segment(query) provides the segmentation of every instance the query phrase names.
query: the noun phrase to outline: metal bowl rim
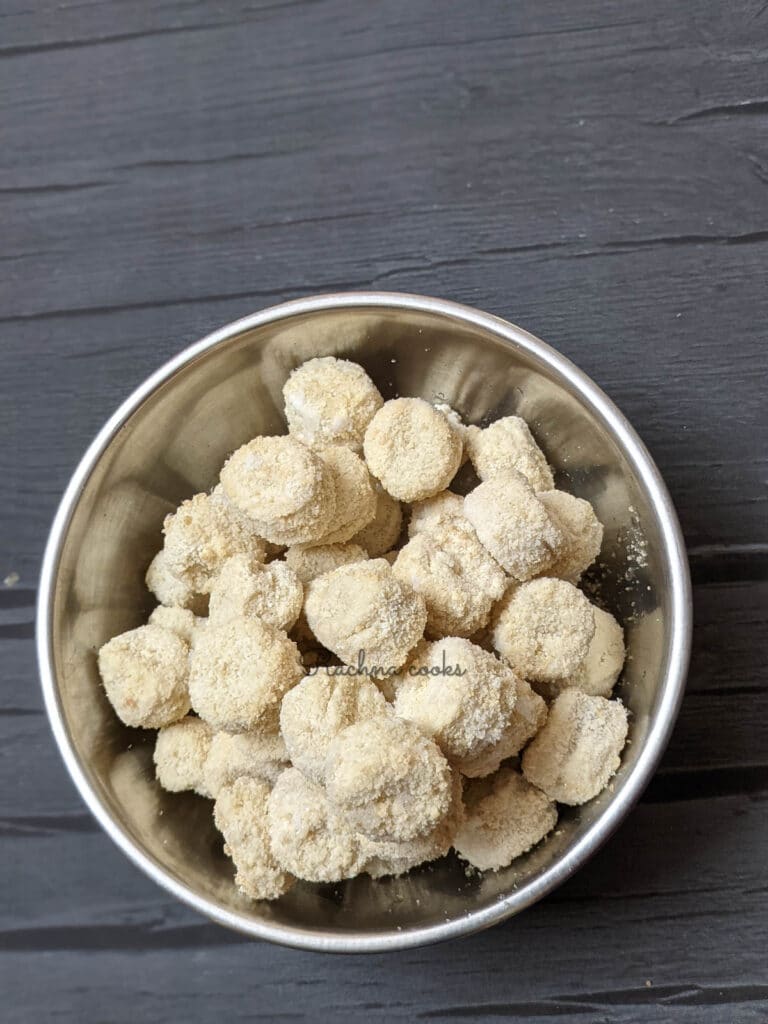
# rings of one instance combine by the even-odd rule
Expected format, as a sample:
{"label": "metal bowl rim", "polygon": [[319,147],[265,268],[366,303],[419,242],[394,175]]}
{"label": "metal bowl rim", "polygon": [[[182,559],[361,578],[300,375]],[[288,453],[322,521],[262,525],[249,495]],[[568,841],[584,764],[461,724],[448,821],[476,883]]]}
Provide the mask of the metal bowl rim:
{"label": "metal bowl rim", "polygon": [[[131,861],[174,896],[217,923],[254,937],[301,949],[331,952],[378,952],[409,948],[473,933],[497,923],[533,904],[569,878],[611,835],[641,795],[657,765],[670,736],[683,695],[691,645],[692,611],[690,576],[683,538],[675,509],[662,478],[647,449],[622,413],[591,379],[551,346],[510,322],[460,303],[414,294],[364,291],[322,294],[285,302],[246,316],[221,327],[185,349],[154,372],[121,404],[92,441],[72,476],[55,515],[43,557],[37,601],[36,646],[44,700],[52,730],[67,769],[80,794],[106,833]],[[619,446],[636,473],[657,516],[671,586],[671,636],[659,710],[637,760],[621,788],[584,835],[537,878],[522,885],[489,907],[467,912],[463,917],[402,931],[394,929],[373,934],[315,930],[256,921],[234,911],[223,909],[176,879],[133,840],[96,794],[76,753],[66,725],[54,668],[53,637],[53,604],[61,551],[72,516],[88,479],[115,435],[147,398],[197,356],[249,330],[277,320],[320,311],[357,307],[384,307],[436,314],[486,330],[544,362],[555,374],[566,380]]]}

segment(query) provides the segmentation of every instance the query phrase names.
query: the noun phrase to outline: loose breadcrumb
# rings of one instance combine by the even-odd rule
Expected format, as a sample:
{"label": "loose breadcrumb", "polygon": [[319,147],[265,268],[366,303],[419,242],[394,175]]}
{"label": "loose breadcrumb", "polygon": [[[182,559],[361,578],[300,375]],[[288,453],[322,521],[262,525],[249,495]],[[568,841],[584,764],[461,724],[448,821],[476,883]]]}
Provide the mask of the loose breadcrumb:
{"label": "loose breadcrumb", "polygon": [[525,420],[517,416],[508,416],[497,420],[484,429],[473,426],[467,428],[465,440],[470,460],[477,474],[483,481],[512,470],[521,473],[535,491],[552,489],[554,485],[552,472],[543,453],[535,441]]}
{"label": "loose breadcrumb", "polygon": [[208,593],[215,577],[226,559],[243,552],[256,561],[264,561],[266,554],[264,542],[252,521],[240,512],[229,502],[221,489],[217,488],[211,494],[201,493],[182,503],[178,510],[166,517],[163,528],[165,536],[164,550],[169,570],[200,594]]}
{"label": "loose breadcrumb", "polygon": [[307,584],[318,577],[342,565],[367,560],[369,555],[360,544],[351,542],[340,544],[306,545],[295,545],[288,548],[285,557],[286,564],[292,569],[303,584]]}
{"label": "loose breadcrumb", "polygon": [[486,777],[496,771],[504,760],[516,756],[541,728],[546,720],[547,714],[547,706],[545,700],[534,691],[530,684],[518,677],[516,681],[516,698],[514,708],[504,733],[495,745],[482,751],[473,758],[466,758],[461,761],[460,769],[463,775],[470,778]]}
{"label": "loose breadcrumb", "polygon": [[330,446],[316,451],[333,477],[336,498],[334,518],[328,520],[320,541],[323,545],[346,542],[372,521],[376,512],[376,495],[371,476],[363,460],[348,448],[341,446]]}
{"label": "loose breadcrumb", "polygon": [[281,631],[257,618],[235,620],[219,626],[208,625],[191,649],[189,691],[194,710],[215,729],[231,732],[261,731],[268,732],[274,729],[278,718],[280,703],[285,693],[303,677],[304,672],[296,645]]}
{"label": "loose breadcrumb", "polygon": [[564,690],[573,687],[592,696],[610,697],[614,686],[622,671],[625,659],[625,648],[622,628],[613,616],[598,607],[593,606],[595,618],[595,632],[586,657],[573,674],[565,678],[546,683],[538,683],[537,688],[548,699],[552,699]]}
{"label": "loose breadcrumb", "polygon": [[412,538],[426,529],[441,525],[455,518],[464,518],[464,498],[450,490],[445,490],[431,497],[412,503],[407,535]]}
{"label": "loose breadcrumb", "polygon": [[353,536],[352,541],[363,547],[371,558],[380,557],[390,550],[397,542],[400,536],[403,518],[402,509],[399,501],[389,495],[378,482],[375,482],[376,505],[374,518],[365,526]]}
{"label": "loose breadcrumb", "polygon": [[295,572],[283,561],[273,561],[266,565],[252,562],[247,556],[239,555],[230,559],[224,564],[211,589],[209,611],[209,623],[214,626],[222,625],[235,619],[256,617],[280,630],[288,631],[293,627],[302,609],[304,593],[302,584]]}
{"label": "loose breadcrumb", "polygon": [[400,398],[386,402],[373,418],[365,433],[364,446],[365,458],[372,473],[379,480],[390,495],[402,501],[416,501],[437,493],[446,488],[459,468],[463,451],[460,437],[443,415],[421,398]]}
{"label": "loose breadcrumb", "polygon": [[220,730],[212,735],[209,750],[203,766],[203,786],[215,798],[222,788],[229,785],[241,776],[257,778],[273,785],[280,773],[289,767],[287,750],[279,732],[265,733],[229,733]]}
{"label": "loose breadcrumb", "polygon": [[329,803],[323,788],[303,775],[297,768],[290,768],[280,775],[270,795],[268,803],[268,819],[271,847],[280,864],[294,875],[306,881],[323,883],[336,882],[359,874],[365,862],[361,839]]}
{"label": "loose breadcrumb", "polygon": [[576,585],[584,572],[599,555],[603,537],[603,527],[589,502],[562,491],[553,490],[540,492],[537,495],[562,533],[563,541],[547,571],[548,575],[565,579]]}
{"label": "loose breadcrumb", "polygon": [[494,646],[517,673],[527,679],[545,682],[562,678],[574,672],[585,658],[595,632],[594,608],[582,592],[566,581],[543,577],[510,589],[501,603],[493,634]]}
{"label": "loose breadcrumb", "polygon": [[214,806],[215,824],[226,840],[224,850],[232,859],[236,868],[235,884],[247,896],[254,899],[276,899],[290,889],[294,880],[278,863],[271,849],[267,819],[267,807],[270,791],[269,785],[262,780],[246,776],[242,776],[220,790]]}
{"label": "loose breadcrumb", "polygon": [[465,515],[476,531],[481,542],[501,566],[517,580],[524,581],[544,572],[552,562],[563,541],[562,533],[523,476],[512,470],[486,480],[466,496],[464,503]]}
{"label": "loose breadcrumb", "polygon": [[470,524],[464,518],[448,520],[428,527],[417,534],[401,549],[393,566],[394,574],[423,596],[427,611],[426,635],[431,638],[450,636],[469,637],[487,623],[493,604],[504,594],[506,579],[503,570],[482,545]]}
{"label": "loose breadcrumb", "polygon": [[360,451],[366,427],[383,403],[380,393],[362,367],[352,362],[332,357],[321,357],[309,360],[293,371],[284,385],[285,412],[291,434],[310,446],[334,444],[347,446]]}
{"label": "loose breadcrumb", "polygon": [[627,711],[619,701],[591,696],[570,688],[558,696],[550,707],[546,723],[524,752],[522,762],[523,772],[528,781],[542,789],[551,799],[569,805],[579,805],[593,798],[606,786],[620,764],[620,755],[627,737]]}
{"label": "loose breadcrumb", "polygon": [[114,637],[99,650],[98,666],[107,696],[118,716],[127,726],[157,729],[177,721],[185,716],[191,707],[188,687],[189,673],[189,644],[175,633],[156,625],[144,625]]}
{"label": "loose breadcrumb", "polygon": [[308,585],[304,611],[310,628],[321,644],[338,656],[347,665],[357,664],[361,651],[369,667],[378,669],[383,674],[389,674],[400,667],[423,634],[427,616],[424,599],[396,577],[390,566],[383,558],[344,565],[314,580]]}
{"label": "loose breadcrumb", "polygon": [[320,540],[336,512],[336,489],[332,471],[317,454],[291,436],[264,436],[255,438],[237,450],[225,464],[221,472],[221,481],[225,494],[235,506],[252,519],[259,534],[274,544],[306,543]]}
{"label": "loose breadcrumb", "polygon": [[497,743],[508,728],[515,705],[518,681],[514,673],[494,656],[462,638],[451,637],[421,645],[416,656],[404,672],[393,680],[395,713],[398,717],[413,722],[423,734],[434,740],[450,763],[461,769],[464,759],[472,759]]}
{"label": "loose breadcrumb", "polygon": [[292,764],[306,776],[321,785],[325,779],[325,760],[330,743],[341,730],[357,722],[389,712],[387,702],[375,684],[366,678],[339,674],[339,668],[321,667],[290,690],[283,699],[280,714],[280,727]]}
{"label": "loose breadcrumb", "polygon": [[163,728],[158,732],[153,755],[158,780],[163,788],[172,792],[191,790],[209,798],[212,794],[204,783],[204,767],[211,745],[212,733],[207,723],[193,716],[187,716],[179,721]]}
{"label": "loose breadcrumb", "polygon": [[470,783],[465,789],[465,820],[458,830],[453,845],[461,857],[480,870],[497,870],[506,866],[537,844],[554,828],[557,821],[557,808],[541,790],[532,785],[518,772],[511,768],[503,767],[493,776]]}

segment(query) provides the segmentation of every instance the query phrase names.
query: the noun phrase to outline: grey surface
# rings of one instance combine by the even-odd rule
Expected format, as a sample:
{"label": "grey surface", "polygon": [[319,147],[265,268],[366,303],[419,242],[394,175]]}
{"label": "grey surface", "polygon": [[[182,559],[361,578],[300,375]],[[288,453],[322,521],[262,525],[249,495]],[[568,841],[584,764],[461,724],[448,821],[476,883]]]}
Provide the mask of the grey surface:
{"label": "grey surface", "polygon": [[[768,558],[765,477],[766,292],[768,152],[766,85],[768,11],[763,3],[565,3],[194,3],[38,5],[7,0],[0,5],[0,481],[0,577],[18,571],[21,581],[0,593],[0,845],[0,985],[3,1020],[154,1021],[229,1019],[454,1020],[762,1021],[768,1016],[766,870],[768,766]],[[365,959],[330,959],[252,943],[205,923],[147,882],[96,829],[65,775],[42,714],[32,651],[32,601],[41,548],[57,498],[88,441],[115,406],[149,370],[212,327],[276,300],[352,286],[415,290],[457,299],[508,317],[559,347],[610,393],[647,441],[672,490],[689,543],[696,586],[696,649],[681,718],[663,767],[643,802],[599,857],[546,903],[487,933],[442,947]]]}

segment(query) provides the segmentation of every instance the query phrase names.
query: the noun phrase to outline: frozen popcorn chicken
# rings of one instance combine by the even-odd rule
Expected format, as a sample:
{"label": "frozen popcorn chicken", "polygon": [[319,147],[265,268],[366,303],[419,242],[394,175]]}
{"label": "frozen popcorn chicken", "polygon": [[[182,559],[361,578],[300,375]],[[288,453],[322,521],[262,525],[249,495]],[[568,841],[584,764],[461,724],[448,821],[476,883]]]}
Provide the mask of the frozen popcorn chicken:
{"label": "frozen popcorn chicken", "polygon": [[212,795],[206,786],[203,779],[205,762],[211,746],[212,733],[208,724],[198,718],[189,715],[179,721],[160,729],[157,736],[153,757],[158,780],[163,788],[172,792],[191,790],[207,797]]}
{"label": "frozen popcorn chicken", "polygon": [[279,731],[231,733],[220,731],[212,734],[202,772],[203,788],[215,798],[221,790],[242,776],[260,779],[272,785],[280,775],[289,765],[287,750]]}
{"label": "frozen popcorn chicken", "polygon": [[402,529],[403,516],[401,503],[391,496],[376,482],[374,486],[376,501],[374,518],[357,532],[352,538],[353,542],[363,548],[371,558],[381,557],[397,543]]}
{"label": "frozen popcorn chicken", "polygon": [[460,766],[461,773],[468,778],[480,778],[491,774],[497,770],[504,760],[516,756],[537,733],[546,721],[547,707],[545,700],[535,692],[527,682],[518,677],[516,683],[516,700],[510,719],[500,739],[492,747],[485,748],[473,757],[463,759]]}
{"label": "frozen popcorn chicken", "polygon": [[366,428],[383,403],[381,395],[363,368],[354,362],[333,357],[320,357],[306,361],[291,373],[283,388],[286,416],[291,434],[309,446],[344,445],[360,451]]}
{"label": "frozen popcorn chicken", "polygon": [[190,709],[189,682],[189,644],[175,633],[156,625],[144,625],[114,637],[99,650],[98,666],[107,697],[121,720],[128,726],[157,729],[182,719]]}
{"label": "frozen popcorn chicken", "polygon": [[366,560],[370,556],[359,543],[347,542],[339,544],[305,545],[295,545],[288,548],[285,557],[286,564],[292,569],[303,584],[307,584],[316,578],[343,565]]}
{"label": "frozen popcorn chicken", "polygon": [[302,609],[304,592],[302,584],[295,572],[283,561],[274,561],[265,565],[251,561],[246,555],[238,555],[226,561],[212,585],[209,607],[209,625],[216,626],[241,618],[258,618],[280,630],[289,631],[297,620]]}
{"label": "frozen popcorn chicken", "polygon": [[436,526],[443,526],[447,521],[457,518],[464,518],[464,498],[450,490],[445,490],[428,498],[413,503],[411,507],[411,513],[408,525],[408,535],[411,539],[419,533]]}
{"label": "frozen popcorn chicken", "polygon": [[472,425],[466,429],[465,442],[471,462],[477,474],[483,481],[512,470],[522,474],[534,491],[551,490],[554,486],[553,475],[544,455],[534,439],[525,420],[517,416],[507,416],[497,420],[484,429]]}
{"label": "frozen popcorn chicken", "polygon": [[598,607],[593,606],[595,621],[595,632],[585,658],[570,676],[547,683],[537,683],[538,688],[547,699],[552,699],[564,690],[573,687],[591,696],[610,697],[623,668],[625,659],[625,648],[622,628],[613,616]]}
{"label": "frozen popcorn chicken", "polygon": [[589,502],[559,490],[538,492],[537,497],[547,509],[552,519],[561,529],[563,540],[547,570],[547,575],[561,578],[577,584],[584,572],[596,559],[600,553],[603,536],[603,527]]}

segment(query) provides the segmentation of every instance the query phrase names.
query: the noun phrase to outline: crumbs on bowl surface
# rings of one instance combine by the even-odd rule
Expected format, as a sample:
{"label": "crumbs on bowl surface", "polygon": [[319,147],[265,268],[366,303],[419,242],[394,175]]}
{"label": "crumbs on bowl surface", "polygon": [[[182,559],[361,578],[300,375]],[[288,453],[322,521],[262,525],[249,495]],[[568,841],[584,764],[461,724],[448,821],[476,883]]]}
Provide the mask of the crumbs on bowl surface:
{"label": "crumbs on bowl surface", "polygon": [[[325,356],[294,369],[284,387],[287,435],[251,439],[229,457],[212,492],[193,495],[165,519],[163,545],[147,570],[147,585],[159,602],[147,624],[112,638],[99,652],[99,667],[106,694],[123,723],[158,731],[154,757],[159,784],[171,792],[189,790],[213,800],[213,814],[241,892],[254,899],[277,899],[298,880],[333,883],[365,872],[374,878],[402,873],[454,850],[475,870],[499,870],[538,844],[556,827],[559,805],[580,806],[610,784],[627,737],[627,711],[611,694],[626,660],[622,627],[578,588],[581,576],[599,555],[604,530],[589,502],[555,489],[551,469],[524,419],[508,415],[483,428],[466,425],[450,406],[404,397],[385,402],[362,366]],[[458,469],[468,458],[480,481],[465,498],[448,489]]]}

